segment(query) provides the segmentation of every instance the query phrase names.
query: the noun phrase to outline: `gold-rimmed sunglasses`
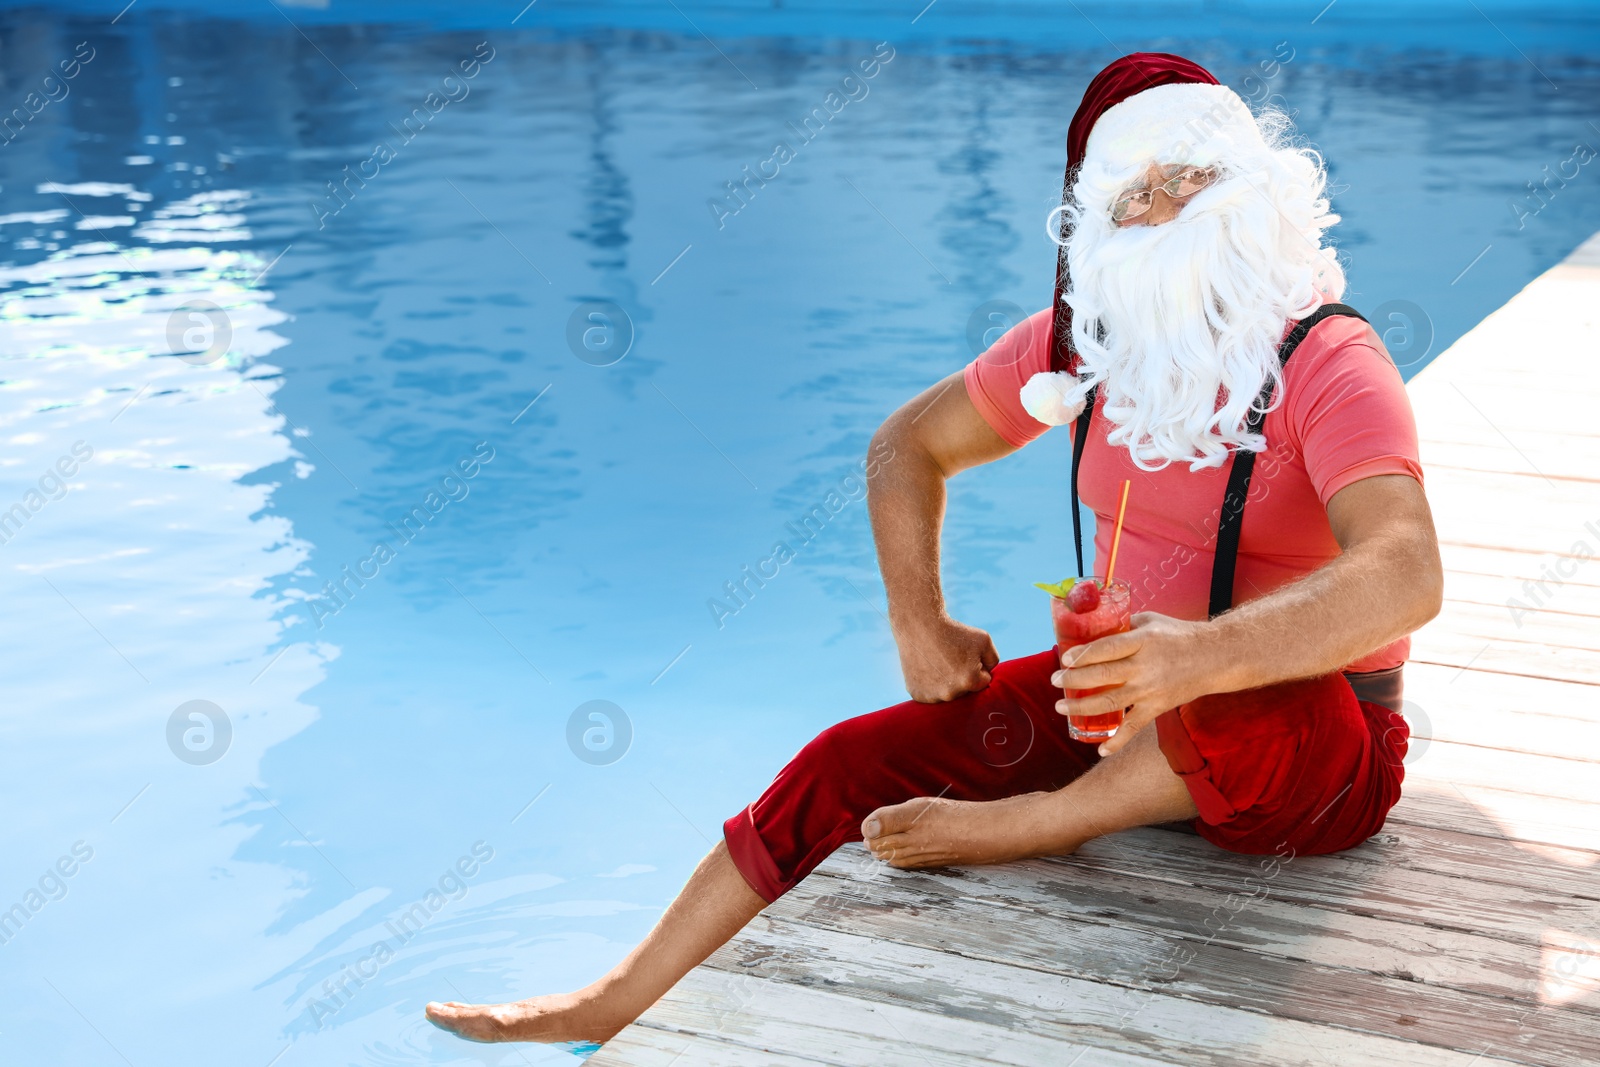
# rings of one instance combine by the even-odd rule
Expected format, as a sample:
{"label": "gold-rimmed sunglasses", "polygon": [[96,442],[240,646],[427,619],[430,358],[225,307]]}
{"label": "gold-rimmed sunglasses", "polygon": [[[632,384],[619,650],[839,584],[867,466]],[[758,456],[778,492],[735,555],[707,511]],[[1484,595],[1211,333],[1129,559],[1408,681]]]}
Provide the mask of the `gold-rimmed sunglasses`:
{"label": "gold-rimmed sunglasses", "polygon": [[1120,223],[1139,217],[1148,212],[1153,204],[1153,194],[1158,188],[1174,199],[1182,199],[1193,195],[1216,181],[1220,171],[1214,166],[1196,166],[1176,164],[1159,166],[1162,181],[1153,187],[1127,191],[1115,201],[1111,214],[1113,221]]}

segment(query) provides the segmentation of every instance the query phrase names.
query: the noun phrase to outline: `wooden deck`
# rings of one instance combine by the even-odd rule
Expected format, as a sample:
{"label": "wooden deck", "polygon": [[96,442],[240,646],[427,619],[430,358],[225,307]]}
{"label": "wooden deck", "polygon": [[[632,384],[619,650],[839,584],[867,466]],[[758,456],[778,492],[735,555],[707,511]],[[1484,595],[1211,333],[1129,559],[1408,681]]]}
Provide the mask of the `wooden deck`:
{"label": "wooden deck", "polygon": [[[1072,858],[936,873],[897,873],[869,861],[859,847],[843,850],[590,1060],[591,1067],[694,1065],[1184,1065],[1330,1067],[1527,1064],[1573,1067],[1600,1064],[1600,558],[1600,499],[1600,234],[1461,339],[1410,384],[1448,576],[1444,613],[1416,637],[1406,694],[1420,711],[1405,795],[1380,837],[1341,856],[1301,858],[1265,871],[1258,859],[1228,855],[1191,836],[1151,828],[1099,840]],[[1538,605],[1522,583],[1546,580]]]}

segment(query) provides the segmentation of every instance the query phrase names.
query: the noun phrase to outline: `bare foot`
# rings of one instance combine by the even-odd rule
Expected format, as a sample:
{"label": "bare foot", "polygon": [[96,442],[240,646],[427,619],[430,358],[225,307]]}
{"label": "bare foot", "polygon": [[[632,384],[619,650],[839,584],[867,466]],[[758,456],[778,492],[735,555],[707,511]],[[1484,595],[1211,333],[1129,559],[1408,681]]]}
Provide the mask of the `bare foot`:
{"label": "bare foot", "polygon": [[1070,838],[1071,820],[1059,812],[1058,794],[1039,792],[988,802],[969,802],[938,798],[921,798],[877,809],[862,822],[863,839],[875,856],[900,869],[1000,863],[1033,856],[1070,854],[1085,840]]}
{"label": "bare foot", "polygon": [[437,1026],[469,1040],[484,1042],[524,1041],[549,1043],[571,1041],[605,1042],[623,1028],[628,1020],[607,1020],[592,1000],[575,993],[537,997],[498,1005],[471,1005],[454,1002],[430,1002],[425,1009],[426,1017]]}

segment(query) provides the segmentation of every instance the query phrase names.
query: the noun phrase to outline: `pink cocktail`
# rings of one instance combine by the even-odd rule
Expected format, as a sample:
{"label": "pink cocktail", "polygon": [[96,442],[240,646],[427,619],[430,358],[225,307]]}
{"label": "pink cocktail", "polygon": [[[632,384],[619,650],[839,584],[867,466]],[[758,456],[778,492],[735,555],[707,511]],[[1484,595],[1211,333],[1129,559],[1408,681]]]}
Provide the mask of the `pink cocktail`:
{"label": "pink cocktail", "polygon": [[[1087,611],[1075,612],[1067,598],[1052,595],[1051,604],[1058,657],[1070,649],[1109,635],[1130,630],[1131,590],[1126,582],[1114,579],[1109,585],[1099,577],[1078,578],[1078,583],[1094,583],[1099,591],[1098,605]],[[1124,709],[1086,715],[1068,714],[1068,724],[1071,737],[1078,741],[1099,742],[1111,737],[1123,723]],[[1096,694],[1116,687],[1100,687],[1083,690],[1065,689],[1065,696],[1075,698]]]}

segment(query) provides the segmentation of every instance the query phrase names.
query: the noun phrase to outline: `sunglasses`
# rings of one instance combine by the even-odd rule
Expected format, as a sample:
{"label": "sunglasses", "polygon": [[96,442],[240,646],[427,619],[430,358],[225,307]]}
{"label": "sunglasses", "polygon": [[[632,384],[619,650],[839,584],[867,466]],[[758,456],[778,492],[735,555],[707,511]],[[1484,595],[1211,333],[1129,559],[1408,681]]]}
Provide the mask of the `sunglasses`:
{"label": "sunglasses", "polygon": [[1193,195],[1215,182],[1220,174],[1215,166],[1200,167],[1178,164],[1158,167],[1163,181],[1153,187],[1124,192],[1113,205],[1111,216],[1114,222],[1124,222],[1141,216],[1149,211],[1153,204],[1153,194],[1158,188],[1174,199],[1182,199]]}

